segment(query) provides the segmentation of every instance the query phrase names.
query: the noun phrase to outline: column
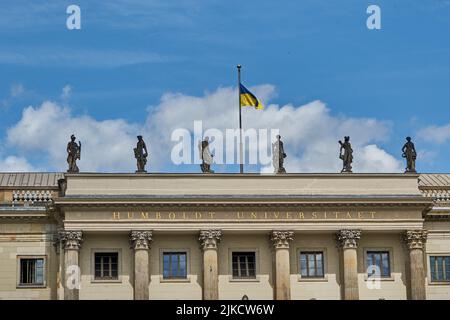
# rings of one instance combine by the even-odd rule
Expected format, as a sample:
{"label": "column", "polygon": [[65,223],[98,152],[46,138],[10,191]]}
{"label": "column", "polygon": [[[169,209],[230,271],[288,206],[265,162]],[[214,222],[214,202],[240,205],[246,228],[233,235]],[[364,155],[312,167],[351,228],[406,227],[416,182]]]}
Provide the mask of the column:
{"label": "column", "polygon": [[410,294],[409,296],[411,300],[426,300],[425,279],[424,254],[424,246],[426,242],[427,236],[427,232],[424,230],[411,230],[405,232],[404,239],[405,243],[409,251],[409,258]]}
{"label": "column", "polygon": [[294,232],[290,231],[272,231],[270,235],[270,239],[274,247],[275,253],[275,300],[290,300],[290,262],[289,243],[293,240]]}
{"label": "column", "polygon": [[348,230],[347,229],[338,231],[337,236],[338,247],[340,248],[341,252],[341,258],[343,262],[343,296],[344,300],[358,300],[359,298],[358,278],[357,261],[357,243],[360,238],[361,234],[361,230]]}
{"label": "column", "polygon": [[152,231],[131,231],[130,236],[130,243],[131,247],[134,251],[134,300],[149,300],[149,284],[150,280],[149,265],[149,254],[150,244],[152,240]]}
{"label": "column", "polygon": [[199,239],[203,253],[203,300],[218,300],[218,253],[217,251],[218,247],[218,243],[220,242],[222,234],[221,230],[202,230],[200,232]]}
{"label": "column", "polygon": [[64,300],[79,300],[79,291],[81,279],[81,274],[79,264],[79,249],[81,248],[82,238],[82,231],[72,231],[62,230],[64,231],[59,231],[58,236],[61,243],[62,248],[64,248],[64,267],[65,271],[64,284]]}

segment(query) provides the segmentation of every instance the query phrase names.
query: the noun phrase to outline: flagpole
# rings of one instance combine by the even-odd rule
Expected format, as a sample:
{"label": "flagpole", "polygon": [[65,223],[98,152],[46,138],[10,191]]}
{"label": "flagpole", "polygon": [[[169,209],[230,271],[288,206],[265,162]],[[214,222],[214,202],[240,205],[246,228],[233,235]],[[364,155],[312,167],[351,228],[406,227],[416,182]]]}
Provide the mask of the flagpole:
{"label": "flagpole", "polygon": [[240,89],[241,83],[241,65],[237,65],[238,73],[238,87],[239,103],[238,108],[239,106],[239,128],[240,148],[240,174],[244,173],[243,157],[243,153],[242,134],[242,128],[241,101],[241,87]]}

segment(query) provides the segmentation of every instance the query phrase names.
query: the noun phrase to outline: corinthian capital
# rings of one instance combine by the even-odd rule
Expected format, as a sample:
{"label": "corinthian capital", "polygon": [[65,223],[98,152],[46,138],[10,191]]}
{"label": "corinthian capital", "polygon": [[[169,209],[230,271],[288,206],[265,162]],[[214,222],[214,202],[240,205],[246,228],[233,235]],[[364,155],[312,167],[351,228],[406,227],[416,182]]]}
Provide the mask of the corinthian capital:
{"label": "corinthian capital", "polygon": [[353,248],[357,248],[358,240],[360,239],[361,235],[361,231],[359,230],[343,229],[344,230],[339,230],[336,235],[338,246],[344,249]]}
{"label": "corinthian capital", "polygon": [[272,231],[270,235],[270,240],[272,241],[273,245],[276,249],[285,248],[289,248],[289,242],[293,240],[294,232],[290,231]]}
{"label": "corinthian capital", "polygon": [[150,249],[150,244],[152,240],[152,231],[137,231],[133,230],[130,234],[130,242],[131,248],[136,250],[139,249]]}
{"label": "corinthian capital", "polygon": [[79,250],[81,247],[81,243],[83,242],[82,235],[82,231],[72,231],[62,230],[58,232],[58,239],[62,244],[65,250]]}
{"label": "corinthian capital", "polygon": [[203,249],[203,250],[208,249],[217,249],[217,246],[221,239],[222,233],[222,231],[220,230],[208,229],[210,230],[202,230],[200,231],[199,240]]}
{"label": "corinthian capital", "polygon": [[426,244],[427,236],[427,231],[423,230],[408,230],[404,235],[404,241],[408,249],[423,249],[425,242]]}

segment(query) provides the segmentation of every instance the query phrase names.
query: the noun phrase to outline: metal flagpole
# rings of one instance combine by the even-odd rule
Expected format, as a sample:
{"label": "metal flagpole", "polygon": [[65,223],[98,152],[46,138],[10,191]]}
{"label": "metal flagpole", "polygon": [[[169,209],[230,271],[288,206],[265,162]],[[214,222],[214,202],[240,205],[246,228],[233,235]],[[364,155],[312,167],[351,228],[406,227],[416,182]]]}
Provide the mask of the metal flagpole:
{"label": "metal flagpole", "polygon": [[238,83],[239,107],[239,128],[240,148],[240,174],[244,173],[243,154],[242,134],[242,128],[241,101],[241,86],[240,88],[241,82],[241,65],[237,65],[238,73]]}

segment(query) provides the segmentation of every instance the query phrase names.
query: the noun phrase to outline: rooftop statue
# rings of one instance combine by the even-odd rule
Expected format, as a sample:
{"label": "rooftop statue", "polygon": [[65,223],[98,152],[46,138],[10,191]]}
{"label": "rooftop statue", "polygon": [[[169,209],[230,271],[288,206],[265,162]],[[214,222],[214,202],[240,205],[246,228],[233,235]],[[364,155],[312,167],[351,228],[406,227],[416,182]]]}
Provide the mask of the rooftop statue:
{"label": "rooftop statue", "polygon": [[341,140],[338,141],[341,146],[340,148],[340,152],[339,157],[343,162],[343,168],[340,173],[352,173],[353,152],[353,150],[350,143],[350,137],[345,135],[343,143]]}
{"label": "rooftop statue", "polygon": [[416,173],[415,164],[417,156],[417,155],[414,144],[411,140],[411,137],[406,137],[407,142],[406,142],[402,148],[402,153],[403,151],[402,158],[406,158],[407,166],[405,172],[406,173]]}
{"label": "rooftop statue", "polygon": [[284,159],[287,156],[284,150],[283,142],[281,141],[281,137],[282,136],[278,135],[276,136],[277,140],[272,144],[272,157],[273,159],[274,173],[280,174],[278,173],[286,173],[286,171],[284,167]]}
{"label": "rooftop statue", "polygon": [[67,158],[67,162],[69,167],[67,171],[69,173],[78,173],[79,169],[76,162],[81,159],[81,142],[77,143],[75,142],[76,138],[72,133],[71,137],[71,141],[68,143],[67,147],[67,151],[68,155]]}
{"label": "rooftop statue", "polygon": [[203,173],[215,173],[213,172],[215,171],[211,170],[211,165],[213,162],[213,156],[210,151],[209,148],[209,139],[207,136],[203,141],[199,141],[199,146],[198,144],[200,156],[202,163],[200,166]]}
{"label": "rooftop statue", "polygon": [[142,136],[140,135],[138,136],[137,137],[138,141],[136,147],[135,149],[134,147],[134,154],[137,161],[137,169],[136,173],[146,173],[145,167],[147,163],[147,161],[148,153],[147,148]]}

